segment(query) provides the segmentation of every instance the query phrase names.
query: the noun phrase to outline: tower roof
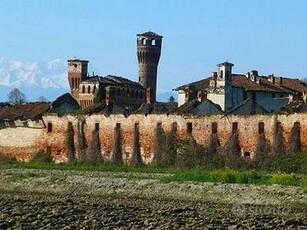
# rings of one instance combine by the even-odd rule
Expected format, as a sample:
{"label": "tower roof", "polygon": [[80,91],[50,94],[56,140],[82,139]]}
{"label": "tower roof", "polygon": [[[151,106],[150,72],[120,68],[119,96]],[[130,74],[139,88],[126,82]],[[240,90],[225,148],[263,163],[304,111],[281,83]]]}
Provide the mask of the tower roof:
{"label": "tower roof", "polygon": [[164,36],[158,35],[158,34],[151,31],[149,31],[144,33],[138,34],[137,35],[137,36],[141,36],[152,37],[158,37],[162,38]]}

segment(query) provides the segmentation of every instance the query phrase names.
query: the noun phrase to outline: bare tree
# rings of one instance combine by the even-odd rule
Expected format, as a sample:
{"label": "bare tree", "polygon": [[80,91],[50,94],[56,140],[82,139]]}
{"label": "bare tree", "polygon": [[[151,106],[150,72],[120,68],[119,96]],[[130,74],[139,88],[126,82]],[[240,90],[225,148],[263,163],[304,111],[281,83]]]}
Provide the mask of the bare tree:
{"label": "bare tree", "polygon": [[13,105],[21,104],[25,102],[26,102],[26,98],[25,94],[22,93],[19,89],[15,88],[8,94],[8,102]]}
{"label": "bare tree", "polygon": [[37,98],[37,101],[40,102],[47,102],[48,100],[43,96],[41,96]]}

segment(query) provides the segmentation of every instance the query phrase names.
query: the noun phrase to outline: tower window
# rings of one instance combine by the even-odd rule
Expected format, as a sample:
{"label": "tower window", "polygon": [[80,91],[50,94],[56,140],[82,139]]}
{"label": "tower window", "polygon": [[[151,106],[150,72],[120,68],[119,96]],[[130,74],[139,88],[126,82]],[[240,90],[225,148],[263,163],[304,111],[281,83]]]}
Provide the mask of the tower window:
{"label": "tower window", "polygon": [[77,66],[77,64],[72,65],[76,68]]}
{"label": "tower window", "polygon": [[142,45],[146,45],[146,39],[144,37],[142,40]]}
{"label": "tower window", "polygon": [[154,39],[151,40],[151,45],[155,46],[156,44],[156,40]]}

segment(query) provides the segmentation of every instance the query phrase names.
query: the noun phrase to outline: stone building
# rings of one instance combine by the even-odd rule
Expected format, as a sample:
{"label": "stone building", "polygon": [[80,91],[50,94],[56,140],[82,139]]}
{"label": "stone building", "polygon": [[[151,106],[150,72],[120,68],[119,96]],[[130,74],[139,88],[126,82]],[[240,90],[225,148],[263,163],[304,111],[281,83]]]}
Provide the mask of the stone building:
{"label": "stone building", "polygon": [[218,65],[218,72],[213,72],[211,76],[202,80],[180,86],[175,89],[178,93],[178,106],[180,106],[187,102],[197,99],[200,101],[207,99],[220,106],[224,112],[229,112],[241,104],[248,99],[252,101],[251,105],[258,107],[264,108],[264,111],[271,112],[275,111],[285,106],[291,102],[296,101],[302,103],[306,103],[307,85],[301,80],[283,77],[277,77],[273,75],[263,76],[259,75],[257,70],[253,70],[245,74],[238,74],[232,73],[233,63],[225,62]]}
{"label": "stone building", "polygon": [[76,59],[68,60],[68,78],[72,96],[78,101],[79,105],[83,108],[87,107],[96,103],[103,102],[107,105],[120,105],[129,109],[134,110],[138,109],[143,103],[154,103],[156,100],[157,68],[160,57],[162,41],[162,36],[152,32],[145,32],[147,33],[137,34],[137,53],[139,68],[139,80],[136,82],[130,80],[119,76],[110,75],[106,76],[88,76],[88,61]]}

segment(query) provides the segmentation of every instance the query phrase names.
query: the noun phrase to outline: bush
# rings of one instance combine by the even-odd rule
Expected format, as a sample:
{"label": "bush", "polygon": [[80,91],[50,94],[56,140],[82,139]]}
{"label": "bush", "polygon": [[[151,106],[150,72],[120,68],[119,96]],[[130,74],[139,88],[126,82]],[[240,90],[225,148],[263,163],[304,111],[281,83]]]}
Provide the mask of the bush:
{"label": "bush", "polygon": [[212,133],[210,137],[209,143],[207,147],[206,147],[204,151],[205,155],[204,164],[205,169],[216,169],[221,168],[223,167],[223,163],[220,152],[219,152],[221,147],[218,138],[217,133]]}
{"label": "bush", "polygon": [[268,169],[271,171],[280,171],[290,173],[294,173],[307,174],[307,152],[303,153],[293,154],[289,154],[282,156],[272,157],[268,163]]}
{"label": "bush", "polygon": [[111,164],[116,165],[123,165],[122,149],[121,136],[121,131],[120,124],[117,124],[114,130],[114,141],[113,152],[111,160]]}
{"label": "bush", "polygon": [[284,140],[282,132],[283,132],[283,129],[280,122],[275,121],[274,126],[274,134],[272,146],[272,152],[273,156],[280,156],[285,154],[285,140]]}
{"label": "bush", "polygon": [[46,149],[48,150],[46,152],[42,151],[39,151],[31,160],[31,162],[42,163],[51,163],[52,161],[51,152],[50,154],[50,149]]}
{"label": "bush", "polygon": [[104,162],[103,161],[101,154],[101,146],[99,136],[99,132],[94,129],[92,132],[92,139],[89,151],[88,158],[90,164],[94,165],[98,165]]}
{"label": "bush", "polygon": [[153,158],[152,163],[154,166],[158,166],[159,167],[164,166],[163,161],[162,163],[162,158],[163,152],[165,149],[165,136],[164,131],[160,125],[157,125],[155,133],[154,144],[154,154]]}
{"label": "bush", "polygon": [[136,124],[134,128],[133,145],[133,150],[130,162],[130,165],[137,166],[142,166],[143,164],[143,163],[140,150],[139,133],[139,126],[137,125]]}
{"label": "bush", "polygon": [[205,148],[198,144],[196,142],[192,136],[190,134],[187,139],[183,140],[181,140],[178,144],[177,154],[176,159],[176,166],[179,167],[187,168],[191,168],[199,166],[202,166],[204,162],[205,150],[206,152]]}
{"label": "bush", "polygon": [[74,132],[73,127],[71,122],[68,122],[68,124],[66,132],[66,141],[67,157],[69,162],[73,160],[74,158],[75,151],[74,142]]}
{"label": "bush", "polygon": [[87,158],[86,160],[86,152],[87,146],[85,134],[82,130],[77,134],[79,134],[78,137],[78,150],[79,154],[78,158],[79,162],[86,162]]}
{"label": "bush", "polygon": [[15,157],[14,156],[0,155],[0,164],[15,164],[17,161]]}
{"label": "bush", "polygon": [[269,184],[273,184],[286,185],[297,186],[299,184],[299,180],[292,175],[279,172],[277,173],[273,173],[267,183]]}
{"label": "bush", "polygon": [[238,132],[234,132],[230,137],[223,148],[222,153],[223,154],[224,166],[227,168],[237,168],[237,169],[242,167],[242,163],[241,150],[238,137]]}
{"label": "bush", "polygon": [[268,148],[266,140],[265,135],[264,133],[258,135],[258,139],[255,152],[254,159],[253,158],[255,168],[260,169],[264,168],[266,164],[267,158],[268,158],[267,151]]}
{"label": "bush", "polygon": [[300,131],[300,127],[299,123],[295,122],[291,130],[290,137],[289,146],[290,144],[289,152],[292,153],[297,153],[301,152],[301,148]]}

